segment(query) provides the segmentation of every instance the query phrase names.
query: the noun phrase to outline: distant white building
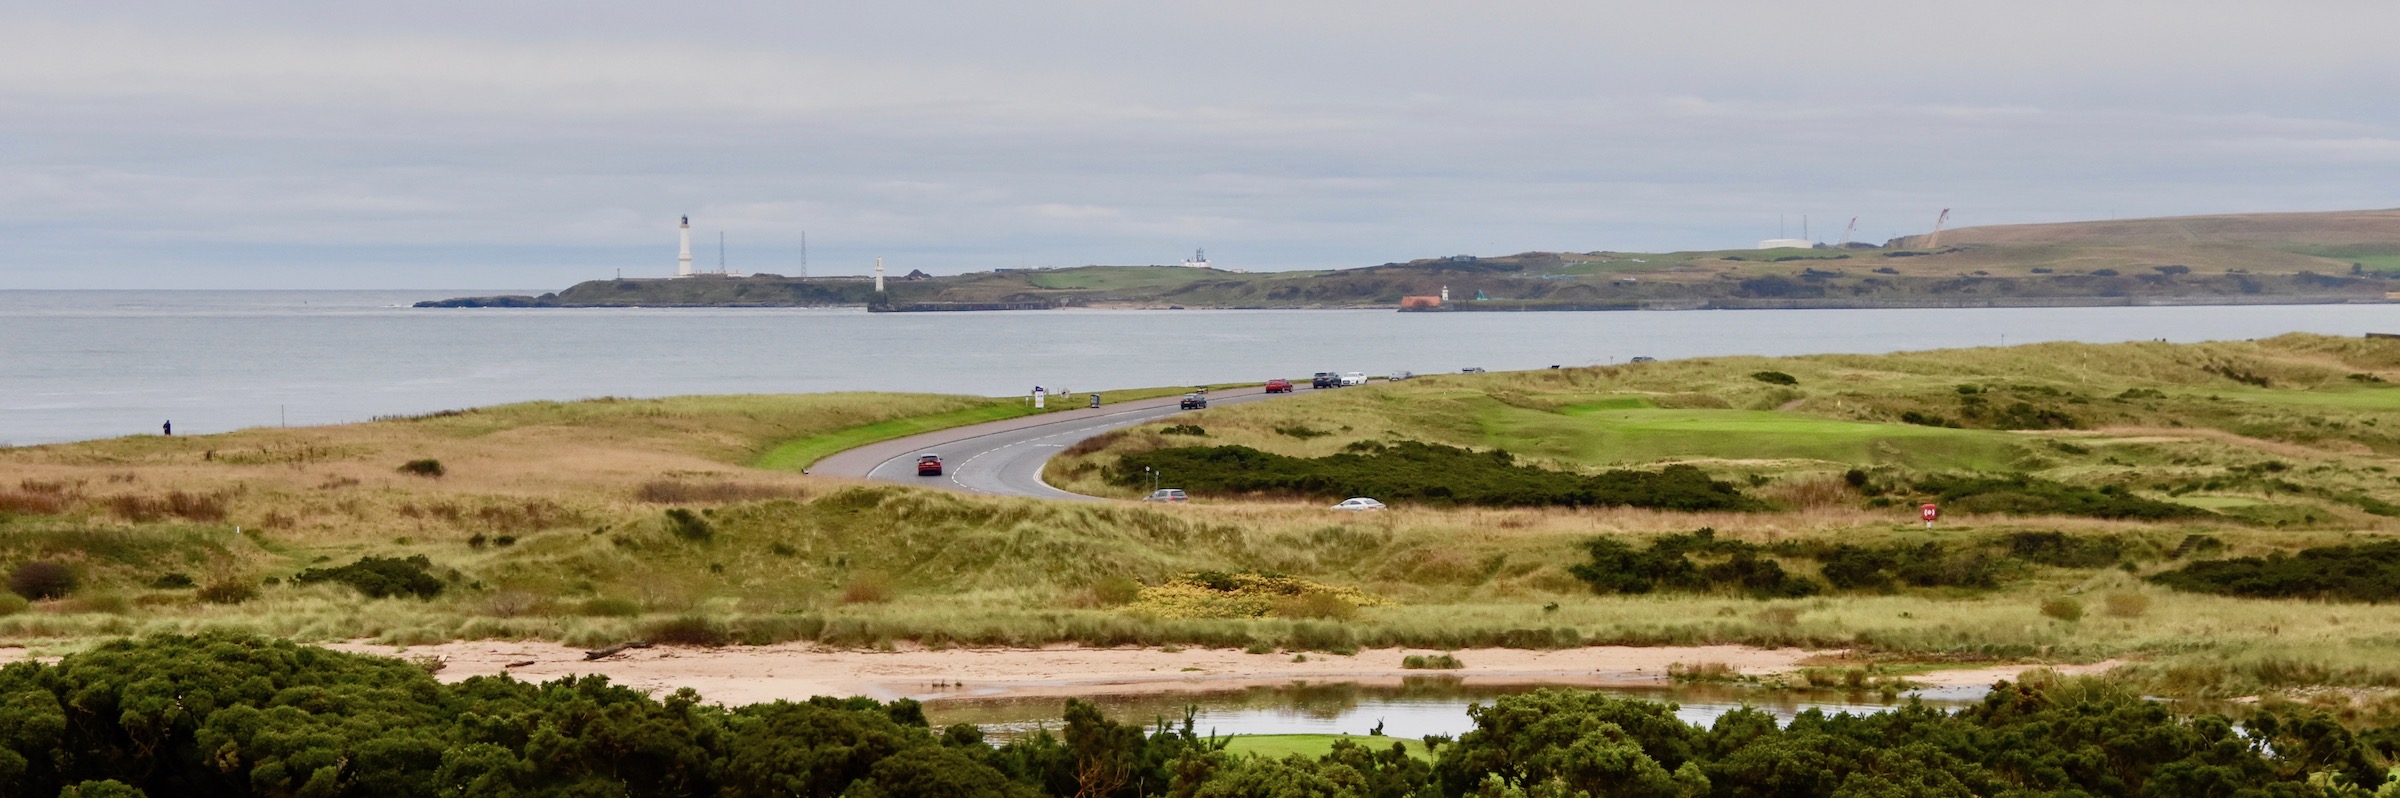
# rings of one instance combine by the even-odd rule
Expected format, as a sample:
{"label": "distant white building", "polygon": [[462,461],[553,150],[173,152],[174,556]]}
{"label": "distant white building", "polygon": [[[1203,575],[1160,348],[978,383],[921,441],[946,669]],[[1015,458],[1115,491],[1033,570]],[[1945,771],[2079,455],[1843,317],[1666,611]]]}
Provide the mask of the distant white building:
{"label": "distant white building", "polygon": [[1756,249],[1800,248],[1805,249],[1812,248],[1816,245],[1809,239],[1792,238],[1764,239],[1757,244]]}
{"label": "distant white building", "polygon": [[693,276],[692,259],[690,248],[690,229],[689,218],[687,214],[681,218],[680,230],[680,244],[676,277],[685,278]]}
{"label": "distant white building", "polygon": [[1212,268],[1210,262],[1206,259],[1204,247],[1203,249],[1196,249],[1193,257],[1182,262],[1183,267],[1206,269]]}

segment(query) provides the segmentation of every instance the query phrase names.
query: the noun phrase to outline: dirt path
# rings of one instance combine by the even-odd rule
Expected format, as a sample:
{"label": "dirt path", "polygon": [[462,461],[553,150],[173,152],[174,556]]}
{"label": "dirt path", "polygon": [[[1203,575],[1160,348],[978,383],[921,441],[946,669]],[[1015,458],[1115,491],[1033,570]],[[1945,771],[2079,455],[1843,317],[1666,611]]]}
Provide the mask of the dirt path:
{"label": "dirt path", "polygon": [[[472,641],[406,648],[350,643],[329,647],[352,652],[439,658],[445,665],[436,675],[445,682],[504,672],[534,682],[590,673],[657,694],[690,687],[712,701],[734,705],[824,695],[863,695],[883,700],[1205,692],[1296,681],[1396,684],[1405,676],[1452,675],[1477,684],[1555,684],[1565,686],[1656,686],[1666,683],[1669,664],[1724,663],[1752,676],[1785,673],[1834,652],[1733,646],[1671,647],[1589,647],[1549,651],[1474,649],[1452,652],[1466,667],[1446,672],[1402,669],[1405,655],[1444,653],[1419,649],[1372,649],[1351,656],[1244,653],[1233,649],[1081,648],[927,650],[909,647],[889,652],[823,649],[800,643],[714,649],[667,647],[634,650],[600,661],[585,661],[582,649],[541,642]],[[2038,666],[2026,665],[1928,673],[1911,679],[1938,686],[1980,686]],[[2097,672],[2114,663],[2058,668],[2072,672]]]}

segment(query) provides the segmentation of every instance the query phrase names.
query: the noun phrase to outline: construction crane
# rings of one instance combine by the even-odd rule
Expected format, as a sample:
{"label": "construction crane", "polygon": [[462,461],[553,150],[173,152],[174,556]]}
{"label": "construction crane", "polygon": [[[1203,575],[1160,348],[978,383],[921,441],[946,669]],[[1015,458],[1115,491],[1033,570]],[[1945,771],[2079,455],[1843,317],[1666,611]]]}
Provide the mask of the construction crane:
{"label": "construction crane", "polygon": [[1849,222],[1841,242],[1837,245],[1837,249],[1846,249],[1853,236],[1858,218],[1854,216]]}
{"label": "construction crane", "polygon": [[1951,212],[1950,208],[1944,208],[1938,217],[1932,232],[1927,240],[1926,249],[1932,249],[1938,248],[1941,229]]}

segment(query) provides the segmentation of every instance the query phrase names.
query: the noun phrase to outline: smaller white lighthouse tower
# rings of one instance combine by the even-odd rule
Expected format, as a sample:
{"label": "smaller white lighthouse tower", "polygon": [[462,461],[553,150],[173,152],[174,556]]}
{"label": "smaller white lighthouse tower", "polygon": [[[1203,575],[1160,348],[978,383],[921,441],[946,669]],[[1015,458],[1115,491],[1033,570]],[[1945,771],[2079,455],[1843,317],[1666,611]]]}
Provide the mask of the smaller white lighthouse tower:
{"label": "smaller white lighthouse tower", "polygon": [[690,244],[690,227],[688,215],[682,217],[680,228],[680,247],[679,251],[677,277],[693,277],[692,258]]}
{"label": "smaller white lighthouse tower", "polygon": [[882,257],[875,260],[874,279],[875,283],[874,288],[875,292],[879,294],[883,293],[885,289],[884,278],[884,266]]}

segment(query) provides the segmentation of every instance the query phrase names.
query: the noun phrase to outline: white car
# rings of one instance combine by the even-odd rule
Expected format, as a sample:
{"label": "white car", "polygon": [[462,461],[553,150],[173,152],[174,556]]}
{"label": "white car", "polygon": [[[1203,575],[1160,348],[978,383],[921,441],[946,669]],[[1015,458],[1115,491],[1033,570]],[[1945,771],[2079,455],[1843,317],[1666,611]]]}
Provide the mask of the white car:
{"label": "white car", "polygon": [[1356,497],[1342,501],[1329,509],[1348,511],[1358,511],[1381,510],[1386,509],[1386,504],[1374,499],[1363,497]]}
{"label": "white car", "polygon": [[1354,386],[1367,384],[1367,376],[1362,372],[1354,371],[1342,373],[1339,379],[1341,386]]}

